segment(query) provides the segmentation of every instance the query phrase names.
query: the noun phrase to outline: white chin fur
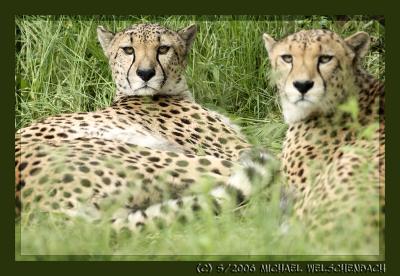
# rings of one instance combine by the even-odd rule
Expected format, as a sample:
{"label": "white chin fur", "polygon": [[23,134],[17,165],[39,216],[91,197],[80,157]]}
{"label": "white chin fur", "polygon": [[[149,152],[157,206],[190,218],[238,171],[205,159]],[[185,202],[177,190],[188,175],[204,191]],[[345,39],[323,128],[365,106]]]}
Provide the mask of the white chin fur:
{"label": "white chin fur", "polygon": [[284,119],[287,124],[292,124],[300,121],[305,119],[314,111],[313,104],[308,102],[298,102],[297,104],[291,103],[285,100],[282,100],[282,106]]}
{"label": "white chin fur", "polygon": [[158,94],[160,94],[159,91],[156,90],[151,88],[142,88],[137,90],[132,93],[133,95],[144,96],[152,96]]}

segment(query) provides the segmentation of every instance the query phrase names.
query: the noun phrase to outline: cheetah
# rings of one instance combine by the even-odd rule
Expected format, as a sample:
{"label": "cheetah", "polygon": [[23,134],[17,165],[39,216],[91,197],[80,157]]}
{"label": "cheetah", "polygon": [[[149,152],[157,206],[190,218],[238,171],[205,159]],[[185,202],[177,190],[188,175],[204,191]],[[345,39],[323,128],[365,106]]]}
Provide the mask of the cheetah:
{"label": "cheetah", "polygon": [[277,41],[268,34],[263,34],[263,40],[268,53],[272,69],[271,79],[278,88],[284,119],[288,126],[281,156],[281,168],[287,180],[288,190],[295,198],[294,209],[296,214],[307,226],[309,238],[318,237],[320,242],[333,233],[339,231],[346,233],[347,242],[351,243],[353,239],[348,235],[358,226],[362,229],[366,243],[378,245],[380,232],[384,225],[385,137],[384,98],[384,84],[367,73],[361,66],[361,61],[368,50],[370,38],[366,32],[358,32],[344,39],[337,34],[328,30],[302,30]]}
{"label": "cheetah", "polygon": [[[264,155],[255,150],[242,155],[239,162],[219,158],[207,155],[203,156],[151,149],[132,144],[90,137],[74,139],[61,144],[40,143],[27,145],[19,157],[20,180],[15,189],[19,195],[16,199],[17,206],[23,203],[23,214],[31,214],[30,210],[38,210],[42,212],[62,213],[69,216],[83,218],[89,221],[94,221],[109,218],[114,229],[127,228],[132,231],[142,230],[144,226],[162,222],[165,226],[176,219],[187,221],[199,210],[208,210],[218,215],[223,205],[232,203],[236,206],[243,204],[251,195],[253,188],[252,183],[259,177],[267,186],[274,178],[268,172],[276,170],[274,160],[268,155]],[[207,194],[195,192],[197,185],[204,185],[208,186]],[[255,167],[254,162],[260,164]]]}
{"label": "cheetah", "polygon": [[204,108],[193,101],[184,76],[184,70],[189,49],[193,41],[196,31],[196,25],[192,25],[177,32],[173,32],[161,26],[153,24],[138,24],[115,34],[111,33],[101,26],[97,30],[99,40],[105,54],[108,58],[116,88],[116,92],[113,104],[108,108],[92,112],[82,112],[58,115],[50,117],[19,130],[17,134],[17,144],[23,145],[27,143],[45,141],[53,143],[61,143],[67,140],[85,137],[96,137],[109,140],[117,140],[155,149],[170,150],[175,152],[196,153],[200,152],[222,158],[238,158],[239,151],[250,146],[245,140],[238,127],[230,122],[225,116]]}
{"label": "cheetah", "polygon": [[[254,149],[240,132],[239,128],[219,113],[209,110],[194,102],[185,80],[184,72],[190,48],[196,33],[196,26],[192,25],[176,32],[155,24],[138,24],[114,34],[101,26],[97,29],[99,41],[109,61],[117,92],[111,106],[97,111],[56,115],[34,123],[17,131],[15,143],[16,158],[15,163],[16,183],[15,190],[17,215],[22,211],[38,209],[47,212],[58,212],[71,216],[79,216],[91,220],[102,219],[105,213],[111,213],[110,220],[115,228],[141,229],[145,225],[161,221],[165,224],[175,220],[187,220],[195,211],[208,208],[217,214],[224,203],[232,198],[236,204],[242,204],[251,196],[253,179],[263,179],[263,183],[269,183],[275,171],[275,159],[264,150]],[[212,183],[209,192],[204,195],[195,193],[192,188],[200,183]]]}

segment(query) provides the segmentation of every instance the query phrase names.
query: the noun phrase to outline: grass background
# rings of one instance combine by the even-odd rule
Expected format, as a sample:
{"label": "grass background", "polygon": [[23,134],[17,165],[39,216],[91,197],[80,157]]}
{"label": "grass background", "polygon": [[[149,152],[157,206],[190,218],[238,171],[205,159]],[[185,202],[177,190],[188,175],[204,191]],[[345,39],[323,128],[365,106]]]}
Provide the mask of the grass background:
{"label": "grass background", "polygon": [[[364,62],[366,69],[380,79],[384,80],[385,32],[383,19],[360,16],[296,16],[190,16],[72,17],[16,16],[16,91],[16,113],[15,128],[19,129],[35,120],[55,114],[78,111],[89,111],[109,106],[115,91],[108,65],[96,37],[96,27],[100,24],[115,32],[137,22],[155,22],[176,30],[193,23],[198,24],[199,30],[190,55],[187,71],[187,80],[197,102],[226,114],[243,127],[244,132],[251,141],[279,153],[286,128],[282,120],[276,90],[267,82],[270,69],[261,37],[262,32],[266,32],[278,38],[301,29],[327,28],[339,33],[344,37],[358,31],[367,31],[372,39],[371,48]],[[16,221],[16,251],[24,254],[18,259],[89,259],[93,260],[128,259],[192,259],[191,255],[203,255],[202,259],[225,259],[234,258],[263,259],[265,255],[275,255],[274,259],[308,259],[307,255],[327,253],[331,255],[361,255],[367,247],[353,248],[346,243],[346,236],[338,234],[334,246],[324,244],[312,245],[304,241],[301,227],[290,228],[289,232],[282,229],[282,219],[284,215],[278,204],[281,179],[277,181],[270,191],[261,192],[241,211],[243,217],[229,212],[217,218],[207,214],[202,215],[199,220],[187,226],[174,225],[161,231],[151,231],[138,236],[120,235],[115,237],[106,225],[91,225],[77,220],[73,226],[64,223],[64,219],[56,216],[37,218],[33,221]],[[62,257],[54,255],[87,255]]]}

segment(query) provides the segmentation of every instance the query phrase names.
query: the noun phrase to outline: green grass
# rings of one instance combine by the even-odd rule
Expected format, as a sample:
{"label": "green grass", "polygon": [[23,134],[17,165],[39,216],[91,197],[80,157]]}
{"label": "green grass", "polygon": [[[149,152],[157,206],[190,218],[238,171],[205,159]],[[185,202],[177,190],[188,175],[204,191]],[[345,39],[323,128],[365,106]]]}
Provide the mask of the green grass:
{"label": "green grass", "polygon": [[[183,225],[178,222],[160,230],[151,227],[140,233],[130,233],[126,232],[116,233],[112,230],[107,220],[96,223],[89,223],[83,220],[77,219],[66,220],[64,216],[57,214],[46,214],[32,212],[33,216],[24,213],[16,228],[17,260],[199,260],[350,260],[375,260],[377,256],[367,256],[366,253],[376,252],[376,244],[364,244],[354,248],[354,238],[349,242],[348,236],[343,232],[337,235],[333,235],[334,242],[309,243],[306,239],[302,223],[298,221],[293,221],[288,229],[286,223],[281,223],[291,216],[290,207],[283,211],[280,207],[280,179],[268,190],[263,190],[256,194],[248,204],[233,211],[227,205],[221,215],[217,217],[210,212],[205,211],[198,214],[197,219]],[[351,234],[357,237],[363,234],[357,222],[352,220]],[[360,216],[365,214],[360,211]]]}
{"label": "green grass", "polygon": [[[372,37],[371,50],[365,60],[366,69],[380,79],[384,80],[384,28],[378,21],[359,16],[350,17],[348,21],[336,21],[330,17],[313,16],[309,17],[259,17],[245,16],[233,17],[163,16],[123,17],[49,17],[28,16],[16,18],[16,115],[15,128],[19,129],[35,120],[59,113],[94,110],[108,106],[112,100],[114,88],[107,62],[96,38],[96,26],[101,25],[116,31],[138,22],[156,22],[176,30],[192,23],[198,23],[199,29],[190,57],[187,70],[187,79],[196,100],[201,104],[229,115],[233,120],[239,123],[252,143],[261,145],[279,154],[286,127],[282,120],[275,88],[268,84],[270,68],[260,34],[266,32],[278,38],[298,30],[325,27],[346,36],[358,31],[367,31]],[[81,221],[66,224],[64,219],[57,216],[40,216],[30,221],[22,219],[16,223],[16,251],[23,254],[16,259],[42,260],[55,259],[75,259],[108,260],[124,259],[169,260],[210,259],[265,259],[267,255],[275,255],[267,259],[316,259],[305,255],[321,255],[324,251],[336,255],[350,252],[354,255],[361,254],[346,244],[345,237],[338,235],[336,248],[329,247],[325,244],[311,245],[304,240],[301,226],[283,231],[281,224],[284,213],[278,205],[280,182],[276,181],[273,190],[260,192],[251,202],[237,213],[227,212],[217,218],[208,214],[201,215],[199,220],[186,226],[175,224],[161,231],[149,231],[139,235],[114,235],[106,224],[94,225]],[[366,255],[355,258],[366,259]],[[337,256],[336,259],[350,258]],[[365,245],[364,250],[372,249]],[[66,257],[54,255],[71,255]]]}

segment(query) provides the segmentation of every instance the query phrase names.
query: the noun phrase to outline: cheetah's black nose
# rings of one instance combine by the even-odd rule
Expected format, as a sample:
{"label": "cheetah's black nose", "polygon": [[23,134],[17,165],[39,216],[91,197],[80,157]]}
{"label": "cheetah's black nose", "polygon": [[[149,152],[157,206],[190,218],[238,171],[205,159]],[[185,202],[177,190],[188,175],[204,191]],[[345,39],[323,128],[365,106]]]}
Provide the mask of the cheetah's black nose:
{"label": "cheetah's black nose", "polygon": [[147,81],[151,79],[155,74],[155,69],[137,69],[136,73],[143,81]]}
{"label": "cheetah's black nose", "polygon": [[315,82],[311,81],[307,80],[308,81],[294,81],[293,84],[296,89],[303,95],[305,94],[313,87],[314,83]]}

